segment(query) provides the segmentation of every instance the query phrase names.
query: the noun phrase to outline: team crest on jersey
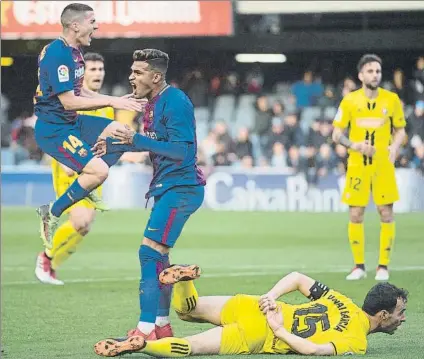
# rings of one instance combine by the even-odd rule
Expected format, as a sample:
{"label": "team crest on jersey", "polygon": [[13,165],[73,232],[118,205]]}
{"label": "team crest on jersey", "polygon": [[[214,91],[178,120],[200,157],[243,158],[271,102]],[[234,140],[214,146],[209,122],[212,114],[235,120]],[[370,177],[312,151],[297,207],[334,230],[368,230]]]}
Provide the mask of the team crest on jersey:
{"label": "team crest on jersey", "polygon": [[78,151],[79,156],[83,158],[87,156],[88,152],[85,148],[83,148]]}
{"label": "team crest on jersey", "polygon": [[69,81],[69,70],[67,66],[65,65],[60,65],[57,70],[58,76],[59,83],[60,82],[65,82]]}
{"label": "team crest on jersey", "polygon": [[383,115],[387,115],[388,111],[386,108],[383,108],[382,111]]}

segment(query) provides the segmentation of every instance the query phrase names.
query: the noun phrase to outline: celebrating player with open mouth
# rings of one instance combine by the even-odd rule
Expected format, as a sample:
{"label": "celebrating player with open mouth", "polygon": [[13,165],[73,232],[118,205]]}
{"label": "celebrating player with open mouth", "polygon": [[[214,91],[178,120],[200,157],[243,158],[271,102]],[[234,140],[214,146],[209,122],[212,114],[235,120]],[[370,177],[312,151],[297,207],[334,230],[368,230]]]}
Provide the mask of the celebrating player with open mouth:
{"label": "celebrating player with open mouth", "polygon": [[[129,128],[112,131],[113,139],[109,137],[98,142],[93,148],[99,156],[114,152],[149,151],[153,169],[153,177],[146,198],[154,197],[154,204],[139,251],[139,258],[141,266],[140,297],[141,314],[137,327],[129,332],[128,336],[142,336],[150,340],[173,335],[169,320],[169,314],[172,286],[159,283],[158,274],[170,266],[168,254],[180,235],[187,220],[203,203],[205,180],[203,174],[196,164],[197,158],[197,148],[196,129],[193,105],[188,97],[180,90],[167,85],[165,78],[168,66],[169,58],[166,53],[155,49],[135,50],[129,79],[136,99],[148,98],[143,119],[145,137]],[[183,276],[198,275],[196,266],[182,268]]]}
{"label": "celebrating player with open mouth", "polygon": [[[355,267],[346,279],[351,280],[357,280],[366,277],[364,252],[364,228],[363,223],[365,208],[368,204],[371,191],[381,219],[379,263],[376,274],[375,279],[385,281],[389,279],[388,266],[395,236],[395,227],[393,211],[393,205],[399,198],[396,180],[394,163],[400,148],[406,136],[405,129],[406,123],[401,102],[397,94],[379,87],[382,76],[381,71],[382,61],[378,56],[367,54],[362,57],[358,64],[358,76],[362,83],[362,88],[347,95],[342,101],[334,122],[333,140],[349,149],[349,155],[345,189],[343,194],[342,201],[349,205],[349,212],[350,220],[348,228],[348,235],[355,263]],[[349,137],[344,136],[344,131],[349,127]]]}
{"label": "celebrating player with open mouth", "polygon": [[35,114],[38,118],[35,128],[35,135],[38,146],[46,153],[80,175],[54,203],[41,206],[37,209],[40,219],[40,234],[46,248],[51,249],[53,237],[59,222],[59,218],[65,210],[84,198],[90,198],[92,202],[98,203],[99,199],[93,191],[105,181],[108,176],[109,167],[118,161],[122,153],[114,153],[98,159],[90,149],[100,135],[106,136],[113,129],[124,127],[124,125],[106,118],[76,114],[81,110],[91,110],[110,106],[117,109],[130,110],[142,112],[142,102],[128,96],[121,98],[102,95],[82,87],[85,69],[81,46],[90,46],[93,33],[98,29],[93,9],[85,4],[74,3],[65,7],[61,15],[63,30],[62,36],[44,47],[38,59],[38,75],[39,83],[35,98]]}

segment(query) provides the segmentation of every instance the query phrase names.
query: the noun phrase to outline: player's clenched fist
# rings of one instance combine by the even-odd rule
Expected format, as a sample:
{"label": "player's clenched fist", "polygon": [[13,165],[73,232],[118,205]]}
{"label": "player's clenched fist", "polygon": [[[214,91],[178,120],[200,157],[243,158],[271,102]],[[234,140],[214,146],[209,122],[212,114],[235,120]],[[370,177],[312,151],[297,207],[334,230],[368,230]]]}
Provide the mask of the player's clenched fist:
{"label": "player's clenched fist", "polygon": [[276,309],[277,307],[276,303],[273,297],[272,297],[268,294],[264,294],[266,295],[261,296],[259,300],[259,306],[261,311],[265,314],[269,312],[271,309],[271,311]]}

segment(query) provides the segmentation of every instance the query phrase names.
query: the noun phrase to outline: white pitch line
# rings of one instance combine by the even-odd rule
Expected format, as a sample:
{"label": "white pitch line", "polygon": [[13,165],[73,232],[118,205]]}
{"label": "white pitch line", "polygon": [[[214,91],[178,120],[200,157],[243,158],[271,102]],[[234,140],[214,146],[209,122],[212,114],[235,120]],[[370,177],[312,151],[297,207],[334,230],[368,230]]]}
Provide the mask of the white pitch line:
{"label": "white pitch line", "polygon": [[[201,278],[213,278],[236,277],[261,276],[268,276],[272,275],[283,274],[275,271],[254,271],[250,272],[244,271],[243,272],[217,273],[208,273],[202,274]],[[65,280],[66,283],[98,283],[120,281],[138,281],[140,277],[129,276],[120,278],[116,277],[92,278],[78,278]],[[302,271],[309,273],[342,273],[350,270],[350,267],[334,267],[327,268],[303,268]],[[391,268],[391,272],[418,271],[424,270],[424,266],[403,266],[401,267],[395,267]],[[2,286],[27,285],[39,284],[38,280],[28,280],[26,281],[20,281],[2,282]],[[293,265],[289,267],[285,267],[285,269],[289,268],[292,270],[296,270]]]}

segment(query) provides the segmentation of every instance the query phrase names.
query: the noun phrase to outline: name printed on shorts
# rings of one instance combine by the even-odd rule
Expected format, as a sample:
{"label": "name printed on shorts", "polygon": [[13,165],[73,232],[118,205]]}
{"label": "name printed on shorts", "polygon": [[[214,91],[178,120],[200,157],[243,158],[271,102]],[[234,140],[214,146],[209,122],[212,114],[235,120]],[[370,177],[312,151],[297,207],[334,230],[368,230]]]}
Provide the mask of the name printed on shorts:
{"label": "name printed on shorts", "polygon": [[340,312],[341,318],[339,322],[334,329],[340,332],[343,332],[347,327],[351,319],[348,311],[347,308],[343,302],[338,299],[333,295],[330,295],[326,298],[333,302]]}

